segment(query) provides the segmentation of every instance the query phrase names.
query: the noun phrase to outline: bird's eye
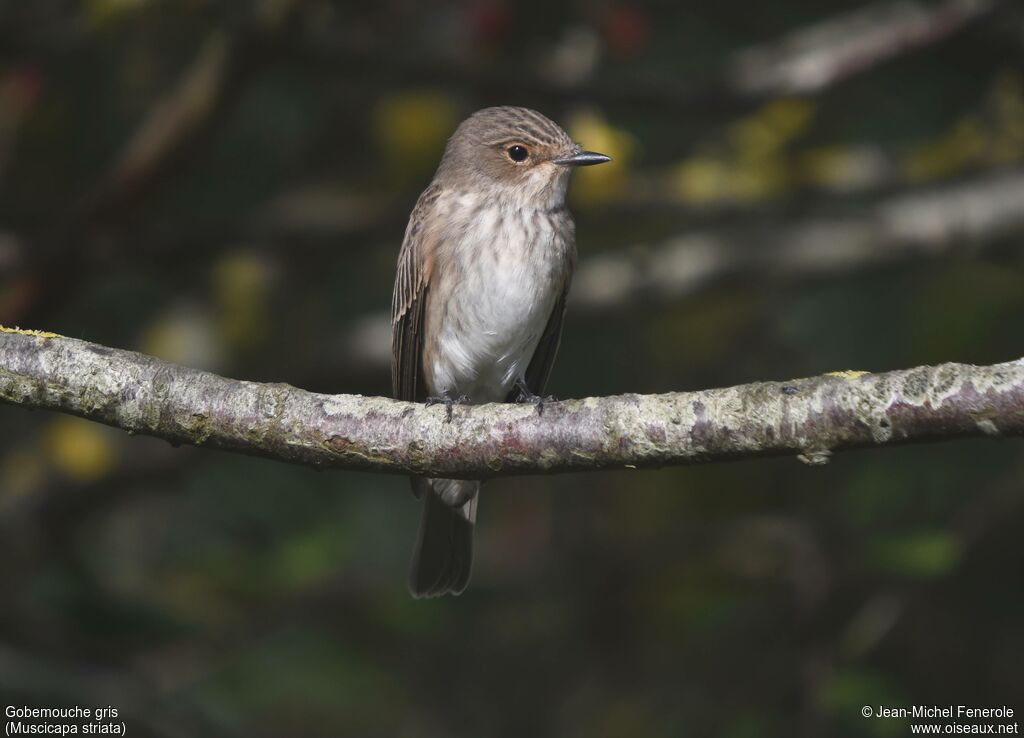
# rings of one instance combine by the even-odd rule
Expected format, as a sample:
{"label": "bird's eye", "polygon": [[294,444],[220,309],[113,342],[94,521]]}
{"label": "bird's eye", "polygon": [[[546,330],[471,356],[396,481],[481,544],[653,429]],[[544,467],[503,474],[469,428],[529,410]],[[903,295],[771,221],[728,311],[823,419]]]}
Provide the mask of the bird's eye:
{"label": "bird's eye", "polygon": [[513,145],[507,149],[507,153],[510,159],[515,162],[523,162],[528,158],[529,154],[528,150],[524,146],[518,145]]}

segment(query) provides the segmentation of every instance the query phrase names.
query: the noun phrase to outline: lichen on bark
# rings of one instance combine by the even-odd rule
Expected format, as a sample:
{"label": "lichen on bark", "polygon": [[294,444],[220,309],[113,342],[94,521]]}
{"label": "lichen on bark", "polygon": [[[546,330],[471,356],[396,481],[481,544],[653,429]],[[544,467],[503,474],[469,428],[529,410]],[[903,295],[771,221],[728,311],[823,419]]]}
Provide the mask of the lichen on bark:
{"label": "lichen on bark", "polygon": [[313,466],[469,478],[613,468],[643,468],[789,453],[812,465],[824,463],[842,449],[955,438],[1024,435],[1024,359],[991,366],[952,364],[881,373],[843,372],[783,382],[772,381],[694,392],[596,397],[547,404],[542,416],[531,406],[500,404],[458,407],[450,423],[442,409],[376,397],[314,394],[283,384],[261,384],[236,380],[164,362],[152,357],[46,333],[0,330],[0,402],[78,415],[135,433]]}

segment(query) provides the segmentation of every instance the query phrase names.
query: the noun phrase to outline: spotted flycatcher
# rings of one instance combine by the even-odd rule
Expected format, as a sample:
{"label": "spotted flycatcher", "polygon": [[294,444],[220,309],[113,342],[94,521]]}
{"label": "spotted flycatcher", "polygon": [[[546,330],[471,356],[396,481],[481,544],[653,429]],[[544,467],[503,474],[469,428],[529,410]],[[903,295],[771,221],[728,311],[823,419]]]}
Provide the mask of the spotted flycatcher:
{"label": "spotted flycatcher", "polygon": [[[581,149],[558,125],[534,110],[515,107],[497,107],[480,110],[464,121],[450,138],[432,183],[420,196],[409,220],[398,261],[392,308],[393,342],[392,382],[396,399],[444,403],[450,421],[453,403],[535,402],[542,411],[544,389],[558,348],[565,303],[575,261],[574,223],[564,203],[570,171],[576,166],[604,163],[611,157]],[[413,492],[423,500],[421,523],[412,562],[409,586],[414,598],[462,593],[471,573],[473,530],[481,481],[412,478]]]}

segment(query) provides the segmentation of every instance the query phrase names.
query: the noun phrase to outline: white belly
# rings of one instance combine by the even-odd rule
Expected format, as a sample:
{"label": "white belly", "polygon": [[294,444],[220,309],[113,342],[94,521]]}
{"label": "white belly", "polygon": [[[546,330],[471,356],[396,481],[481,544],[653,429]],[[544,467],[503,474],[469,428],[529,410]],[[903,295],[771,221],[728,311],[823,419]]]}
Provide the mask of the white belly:
{"label": "white belly", "polygon": [[496,210],[484,210],[475,219],[475,228],[468,230],[466,239],[456,247],[455,256],[463,266],[460,279],[453,285],[446,318],[440,324],[438,349],[433,362],[433,393],[446,392],[453,397],[465,394],[474,403],[504,400],[516,381],[524,376],[559,295],[564,287],[565,244],[547,218],[532,220],[528,229],[518,217],[498,220]]}

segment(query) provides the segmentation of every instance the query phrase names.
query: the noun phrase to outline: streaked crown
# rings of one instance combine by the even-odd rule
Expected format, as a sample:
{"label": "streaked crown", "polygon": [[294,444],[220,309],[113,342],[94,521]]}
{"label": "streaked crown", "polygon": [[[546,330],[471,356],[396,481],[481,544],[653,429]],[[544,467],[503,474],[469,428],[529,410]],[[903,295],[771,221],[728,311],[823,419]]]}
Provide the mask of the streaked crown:
{"label": "streaked crown", "polygon": [[584,166],[608,161],[611,157],[582,150],[561,127],[537,111],[519,107],[493,107],[478,111],[461,123],[449,140],[435,179],[440,185],[464,192],[479,192],[489,197],[501,197],[515,201],[517,207],[551,208],[563,202],[570,171],[576,166]]}
{"label": "streaked crown", "polygon": [[568,134],[557,124],[542,114],[532,109],[520,107],[503,106],[488,108],[478,111],[464,121],[456,132],[455,136],[462,135],[475,138],[486,145],[498,145],[516,142],[539,148],[559,150],[561,152],[569,151],[574,145]]}

